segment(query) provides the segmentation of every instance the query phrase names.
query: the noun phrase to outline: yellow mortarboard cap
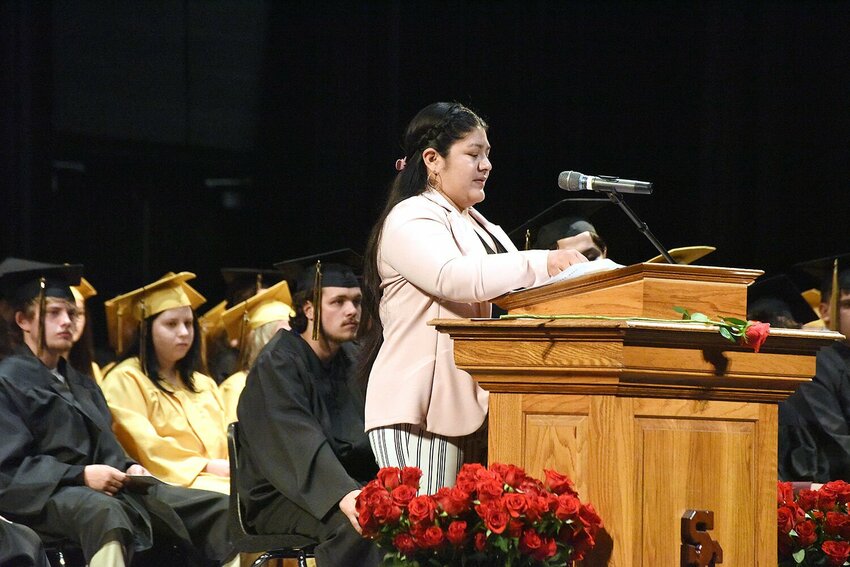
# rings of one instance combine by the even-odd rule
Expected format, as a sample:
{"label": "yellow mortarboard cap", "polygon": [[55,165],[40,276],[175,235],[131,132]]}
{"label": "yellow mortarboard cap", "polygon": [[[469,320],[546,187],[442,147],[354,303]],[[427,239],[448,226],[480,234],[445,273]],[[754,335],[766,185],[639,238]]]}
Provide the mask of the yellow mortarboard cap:
{"label": "yellow mortarboard cap", "polygon": [[71,290],[77,302],[84,301],[98,294],[96,290],[84,277],[81,277],[79,285],[71,286]]}
{"label": "yellow mortarboard cap", "polygon": [[202,332],[208,335],[212,334],[216,334],[217,331],[223,329],[222,315],[226,310],[227,300],[223,300],[208,310],[202,315],[198,317],[199,326]]}
{"label": "yellow mortarboard cap", "polygon": [[[265,324],[274,321],[287,320],[295,314],[292,305],[292,300],[288,284],[284,279],[273,286],[258,293],[224,312],[222,316],[222,321],[230,339],[241,341],[244,332],[256,329]],[[243,329],[243,320],[247,328]]]}
{"label": "yellow mortarboard cap", "polygon": [[830,330],[839,330],[840,297],[842,290],[850,289],[850,253],[844,253],[816,259],[796,264],[794,267],[814,279],[814,283],[820,287],[821,297],[821,302],[828,304],[828,326]]}
{"label": "yellow mortarboard cap", "polygon": [[137,325],[147,318],[173,308],[189,306],[194,310],[207,300],[186,282],[195,278],[195,274],[188,272],[170,273],[150,284],[108,300],[104,303],[106,311],[107,327],[110,345],[119,353],[123,351],[123,329]]}
{"label": "yellow mortarboard cap", "polygon": [[[717,250],[712,246],[690,246],[686,247],[673,248],[668,251],[671,257],[679,264],[691,264],[697,260]],[[662,255],[658,255],[646,261],[646,263],[667,263]]]}
{"label": "yellow mortarboard cap", "polygon": [[816,311],[818,310],[821,302],[821,293],[819,289],[815,288],[811,288],[802,292],[801,294],[807,303]]}

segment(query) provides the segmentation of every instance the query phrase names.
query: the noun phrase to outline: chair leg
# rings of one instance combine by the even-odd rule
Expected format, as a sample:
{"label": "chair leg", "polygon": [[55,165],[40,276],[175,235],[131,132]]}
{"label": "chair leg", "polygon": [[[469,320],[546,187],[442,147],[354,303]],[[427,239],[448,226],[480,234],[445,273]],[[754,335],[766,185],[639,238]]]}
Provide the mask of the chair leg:
{"label": "chair leg", "polygon": [[260,567],[270,560],[273,556],[267,552],[263,552],[252,564],[252,567]]}

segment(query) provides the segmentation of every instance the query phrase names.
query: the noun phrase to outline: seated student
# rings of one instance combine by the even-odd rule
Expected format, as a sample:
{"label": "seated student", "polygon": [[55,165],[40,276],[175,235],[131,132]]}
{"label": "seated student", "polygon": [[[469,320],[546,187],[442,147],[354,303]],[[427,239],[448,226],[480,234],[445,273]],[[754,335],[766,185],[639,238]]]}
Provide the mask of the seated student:
{"label": "seated student", "polygon": [[22,525],[13,523],[0,516],[0,565],[6,566],[29,567],[50,567],[41,539],[33,530]]}
{"label": "seated student", "polygon": [[71,287],[77,308],[78,317],[77,326],[73,339],[74,345],[65,356],[70,363],[82,373],[90,375],[98,384],[102,382],[103,376],[101,369],[94,359],[94,345],[91,318],[87,316],[86,301],[97,294],[96,290],[85,278],[81,278],[80,285]]}
{"label": "seated student", "polygon": [[113,416],[115,433],[127,452],[160,479],[177,485],[229,493],[229,467],[224,410],[217,385],[211,378],[196,371],[199,360],[199,339],[193,310],[205,299],[185,282],[195,275],[184,272],[167,275],[154,283],[107,301],[107,316],[110,333],[120,334],[119,327],[139,326],[137,348],[106,375],[101,386]]}
{"label": "seated student", "polygon": [[779,476],[780,480],[824,482],[835,480],[850,481],[850,274],[849,255],[839,257],[837,273],[833,276],[833,257],[808,262],[810,269],[819,268],[824,277],[821,292],[824,301],[820,306],[822,318],[830,330],[840,331],[846,338],[821,349],[816,356],[816,372],[811,382],[803,383],[779,408]]}
{"label": "seated student", "polygon": [[127,456],[112,431],[109,411],[98,386],[67,363],[61,355],[70,347],[76,322],[76,308],[69,285],[79,281],[80,266],[64,266],[2,274],[0,281],[13,307],[16,334],[21,346],[0,364],[0,515],[27,526],[42,536],[67,539],[80,546],[90,567],[120,567],[129,563],[133,553],[151,548],[157,542],[179,543],[178,555],[184,564],[200,564],[204,561],[234,558],[227,532],[228,497],[216,493],[153,483],[145,492],[130,492],[132,475],[150,476],[147,470]]}
{"label": "seated student", "polygon": [[221,317],[228,336],[239,346],[239,370],[222,382],[219,387],[224,404],[227,424],[238,420],[237,405],[247,377],[247,372],[253,364],[262,349],[280,329],[290,330],[289,319],[295,314],[292,308],[292,300],[287,282],[284,280],[262,291],[227,310]]}
{"label": "seated student", "polygon": [[352,343],[358,331],[361,293],[358,282],[351,269],[344,264],[321,264],[322,280],[315,284],[315,268],[299,278],[294,303],[296,314],[290,321],[293,332],[279,331],[261,352],[250,371],[238,405],[241,448],[239,466],[239,492],[245,498],[245,522],[260,534],[297,533],[317,539],[316,562],[319,567],[377,565],[381,557],[376,547],[358,534],[354,503],[361,486],[374,477],[377,467],[364,428],[364,392],[353,373],[355,348]]}

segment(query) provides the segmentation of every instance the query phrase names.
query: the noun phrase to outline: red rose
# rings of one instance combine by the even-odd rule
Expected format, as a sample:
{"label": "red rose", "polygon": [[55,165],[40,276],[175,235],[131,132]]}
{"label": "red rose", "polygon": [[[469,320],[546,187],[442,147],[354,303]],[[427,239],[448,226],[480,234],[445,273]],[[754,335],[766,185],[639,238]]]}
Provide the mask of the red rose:
{"label": "red rose", "polygon": [[442,510],[450,516],[457,516],[469,510],[471,505],[470,494],[457,487],[449,488],[443,487],[434,495],[434,499]]}
{"label": "red rose", "polygon": [[526,524],[521,518],[510,518],[510,515],[507,527],[504,533],[506,533],[509,537],[514,538],[518,538],[521,534]]}
{"label": "red rose", "polygon": [[770,325],[767,323],[750,321],[746,326],[744,334],[744,343],[752,348],[757,353],[769,335],[770,329]]}
{"label": "red rose", "polygon": [[505,484],[515,489],[526,479],[526,472],[521,468],[511,464],[494,463],[490,466],[490,470],[497,473]]}
{"label": "red rose", "polygon": [[545,484],[550,491],[558,495],[565,493],[570,493],[574,495],[577,495],[573,484],[568,477],[553,470],[544,470],[546,478]]}
{"label": "red rose", "polygon": [[802,489],[797,496],[797,504],[805,511],[811,511],[816,508],[818,500],[817,492],[807,489]]}
{"label": "red rose", "polygon": [[408,515],[409,519],[412,524],[430,523],[434,520],[436,513],[436,504],[430,496],[424,495],[413,498],[408,505]]}
{"label": "red rose", "polygon": [[524,531],[519,541],[519,546],[520,552],[527,555],[531,555],[537,551],[542,546],[543,542],[540,536],[536,531],[530,529]]}
{"label": "red rose", "polygon": [[393,546],[403,555],[410,556],[417,550],[417,547],[413,537],[407,533],[399,533],[393,539]]}
{"label": "red rose", "polygon": [[850,555],[850,543],[843,541],[830,541],[832,540],[823,542],[821,548],[826,555],[830,565],[835,566],[841,566],[847,560]]}
{"label": "red rose", "polygon": [[603,525],[601,517],[597,513],[591,503],[581,504],[581,509],[579,515],[581,521],[585,528],[591,535],[595,535],[602,526]]}
{"label": "red rose", "polygon": [[420,480],[423,473],[418,467],[404,467],[401,471],[400,475],[402,484],[412,487],[418,491],[420,484]]}
{"label": "red rose", "polygon": [[474,546],[477,552],[482,552],[486,549],[486,535],[481,532],[477,532],[474,537]]}
{"label": "red rose", "polygon": [[406,508],[414,497],[416,497],[417,489],[406,484],[402,484],[393,489],[391,496],[393,504],[402,508]]}
{"label": "red rose", "polygon": [[794,500],[793,495],[793,486],[791,482],[778,482],[778,504],[783,504]]}
{"label": "red rose", "polygon": [[445,536],[441,528],[437,526],[432,526],[427,528],[421,538],[424,547],[431,548],[435,548],[440,546],[444,540]]}
{"label": "red rose", "polygon": [[548,510],[548,500],[546,497],[532,494],[526,494],[527,507],[525,512],[527,520],[532,523],[538,521],[544,513],[545,514]]}
{"label": "red rose", "polygon": [[836,480],[826,483],[821,489],[821,491],[829,493],[835,496],[835,498],[839,503],[846,504],[850,499],[850,484],[842,480]]}
{"label": "red rose", "polygon": [[850,533],[850,516],[839,512],[828,512],[825,517],[824,528],[825,533],[836,536],[846,537],[844,535]]}
{"label": "red rose", "polygon": [[788,533],[793,529],[794,523],[794,510],[788,505],[784,505],[778,509],[778,514],[777,523],[778,533]]}
{"label": "red rose", "polygon": [[502,500],[505,508],[512,518],[517,518],[525,514],[528,507],[526,495],[517,493],[506,493]]}
{"label": "red rose", "polygon": [[833,510],[835,507],[837,498],[836,494],[828,490],[824,490],[823,487],[817,492],[817,508],[823,511]]}
{"label": "red rose", "polygon": [[495,479],[488,479],[478,483],[477,488],[479,501],[484,502],[500,499],[504,491],[502,482]]}
{"label": "red rose", "polygon": [[377,479],[387,490],[391,491],[400,484],[400,470],[395,467],[385,467],[380,469],[377,475]]}
{"label": "red rose", "polygon": [[554,556],[557,551],[557,545],[554,538],[543,538],[542,544],[532,556],[536,560],[542,562]]}
{"label": "red rose", "polygon": [[811,521],[807,520],[797,524],[794,529],[798,536],[798,540],[800,547],[807,547],[813,544],[817,540],[817,536],[815,524]]}
{"label": "red rose", "polygon": [[391,501],[387,502],[382,502],[374,507],[371,512],[375,520],[378,524],[383,525],[394,524],[401,518],[402,510],[400,507],[393,505]]}
{"label": "red rose", "polygon": [[487,511],[484,521],[488,529],[494,533],[499,534],[503,533],[507,526],[510,517],[504,510],[496,508],[489,508]]}
{"label": "red rose", "polygon": [[466,538],[467,523],[464,521],[453,521],[449,526],[446,533],[446,537],[452,545],[461,546]]}
{"label": "red rose", "polygon": [[[572,560],[577,562],[582,560],[587,552],[595,546],[595,539],[593,535],[586,530],[581,529],[574,533],[571,543],[573,550]],[[563,538],[560,539],[564,542]]]}
{"label": "red rose", "polygon": [[561,494],[558,498],[558,506],[555,512],[556,517],[561,520],[564,521],[579,515],[581,504],[580,500],[575,496],[571,494]]}

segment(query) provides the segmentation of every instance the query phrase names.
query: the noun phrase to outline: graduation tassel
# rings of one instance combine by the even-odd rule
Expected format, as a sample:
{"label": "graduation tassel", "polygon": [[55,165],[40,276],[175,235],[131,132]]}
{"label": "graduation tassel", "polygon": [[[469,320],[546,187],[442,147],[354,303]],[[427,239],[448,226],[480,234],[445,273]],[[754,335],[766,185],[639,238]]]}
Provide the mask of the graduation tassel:
{"label": "graduation tassel", "polygon": [[319,259],[316,263],[313,296],[312,301],[313,305],[314,315],[312,335],[312,339],[315,341],[319,339],[321,323],[322,274],[321,269],[321,262]]}
{"label": "graduation tassel", "polygon": [[255,286],[254,295],[258,294],[262,289],[263,287],[263,276],[261,273],[257,273],[256,278]]}
{"label": "graduation tassel", "polygon": [[148,374],[147,364],[146,341],[147,330],[146,327],[146,310],[144,296],[140,300],[140,311],[139,336],[139,353],[140,365],[144,374]]}
{"label": "graduation tassel", "polygon": [[248,350],[249,350],[246,345],[246,331],[248,324],[249,317],[247,307],[243,312],[240,326],[239,341],[239,347],[238,368],[241,370],[248,370],[247,366]]}
{"label": "graduation tassel", "polygon": [[839,331],[839,302],[840,292],[838,278],[838,259],[836,258],[833,262],[832,280],[828,311],[829,315],[829,329],[835,331]]}
{"label": "graduation tassel", "polygon": [[525,234],[525,239],[524,250],[530,250],[530,239],[531,233],[530,229],[526,229]]}
{"label": "graduation tassel", "polygon": [[39,293],[38,297],[39,315],[39,321],[38,328],[39,336],[38,340],[37,357],[41,358],[46,347],[45,327],[46,307],[46,281],[44,277],[41,277],[39,281]]}

